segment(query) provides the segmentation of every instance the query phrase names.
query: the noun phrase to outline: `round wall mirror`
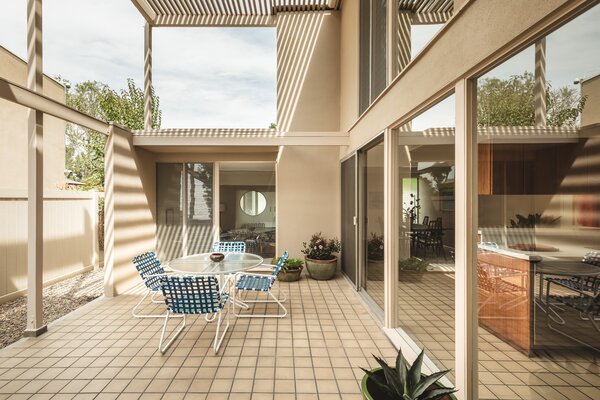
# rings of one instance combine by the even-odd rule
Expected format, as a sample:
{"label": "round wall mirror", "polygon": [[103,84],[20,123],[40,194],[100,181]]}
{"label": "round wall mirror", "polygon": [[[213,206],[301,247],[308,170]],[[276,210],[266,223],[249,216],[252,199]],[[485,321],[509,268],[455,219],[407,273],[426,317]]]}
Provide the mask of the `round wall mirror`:
{"label": "round wall mirror", "polygon": [[255,216],[261,214],[265,210],[266,206],[266,199],[263,193],[255,191],[248,191],[241,196],[240,201],[240,207],[242,211],[246,214],[251,216]]}

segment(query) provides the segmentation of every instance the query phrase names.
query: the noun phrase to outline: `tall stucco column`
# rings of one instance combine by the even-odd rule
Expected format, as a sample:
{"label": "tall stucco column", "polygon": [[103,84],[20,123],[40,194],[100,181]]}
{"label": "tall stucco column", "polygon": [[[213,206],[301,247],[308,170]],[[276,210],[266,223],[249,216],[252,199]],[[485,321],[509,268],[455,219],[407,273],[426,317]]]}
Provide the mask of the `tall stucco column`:
{"label": "tall stucco column", "polygon": [[152,112],[152,33],[152,26],[146,22],[144,28],[144,129],[148,130],[152,128],[152,121],[153,117]]}
{"label": "tall stucco column", "polygon": [[477,132],[475,116],[476,96],[476,81],[462,79],[455,85],[456,111],[455,148],[455,290],[455,356],[457,396],[460,400],[478,399],[478,332],[477,309],[477,228],[478,221],[477,162]]}
{"label": "tall stucco column", "polygon": [[[30,108],[28,115],[28,205],[27,283],[27,322],[24,336],[38,336],[48,330],[43,321],[43,185],[43,113]],[[27,0],[27,41],[28,47],[27,88],[36,92],[43,93],[42,34],[42,0]]]}
{"label": "tall stucco column", "polygon": [[543,38],[535,43],[535,76],[534,93],[535,115],[535,126],[540,127],[545,127],[547,122],[547,105],[546,98],[547,94],[546,79],[546,39]]}

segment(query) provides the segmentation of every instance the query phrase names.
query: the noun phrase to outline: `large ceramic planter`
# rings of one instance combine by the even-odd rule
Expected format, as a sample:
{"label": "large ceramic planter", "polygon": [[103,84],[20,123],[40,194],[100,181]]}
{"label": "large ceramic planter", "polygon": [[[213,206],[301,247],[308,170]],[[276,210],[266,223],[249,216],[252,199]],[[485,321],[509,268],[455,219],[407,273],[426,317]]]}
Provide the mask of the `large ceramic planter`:
{"label": "large ceramic planter", "polygon": [[[386,396],[379,391],[377,386],[373,383],[367,374],[365,374],[362,379],[361,384],[361,390],[363,399],[368,400],[386,400],[390,398]],[[443,397],[442,396],[441,400],[456,400],[456,397],[452,395],[447,395]],[[376,368],[371,371],[377,374],[381,374],[383,378],[384,374],[382,368]],[[443,387],[439,385],[435,386]]]}
{"label": "large ceramic planter", "polygon": [[327,280],[331,279],[336,276],[337,268],[337,257],[330,260],[319,260],[311,259],[305,256],[305,264],[310,277],[317,280]]}
{"label": "large ceramic planter", "polygon": [[301,273],[303,269],[302,265],[300,267],[293,269],[289,269],[289,268],[284,270],[282,269],[277,276],[278,280],[285,282],[291,282],[298,281],[301,277]]}

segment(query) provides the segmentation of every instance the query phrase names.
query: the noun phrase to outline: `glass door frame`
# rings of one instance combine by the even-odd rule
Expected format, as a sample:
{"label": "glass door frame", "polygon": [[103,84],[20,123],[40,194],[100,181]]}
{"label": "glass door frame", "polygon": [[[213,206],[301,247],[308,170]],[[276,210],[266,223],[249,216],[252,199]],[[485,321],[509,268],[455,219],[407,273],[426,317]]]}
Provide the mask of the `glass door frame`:
{"label": "glass door frame", "polygon": [[[354,240],[352,241],[354,246],[355,282],[342,271],[343,276],[347,278],[351,286],[358,291],[360,290],[359,257],[360,250],[359,245],[359,181],[358,177],[359,173],[358,151],[354,151],[340,160],[340,171],[343,171],[342,164],[353,159],[354,159],[354,172],[353,176],[354,180],[354,214],[353,218],[354,234]],[[341,217],[340,220],[342,225],[340,228],[340,232],[344,231],[343,222],[344,224],[344,210],[341,206],[340,213]],[[340,188],[343,188],[343,183],[342,172],[340,172]],[[345,250],[342,247],[342,252]]]}

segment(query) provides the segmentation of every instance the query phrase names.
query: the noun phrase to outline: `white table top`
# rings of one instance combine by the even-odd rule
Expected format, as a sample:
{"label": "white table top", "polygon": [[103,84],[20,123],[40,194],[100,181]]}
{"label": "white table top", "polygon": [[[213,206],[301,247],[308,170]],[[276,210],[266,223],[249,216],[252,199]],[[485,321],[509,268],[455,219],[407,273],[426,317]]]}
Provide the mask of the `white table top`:
{"label": "white table top", "polygon": [[263,264],[263,258],[257,255],[249,253],[225,253],[225,258],[219,262],[215,262],[210,259],[211,253],[201,253],[171,260],[166,265],[176,273],[189,274],[217,275],[226,274],[230,274],[248,270]]}

